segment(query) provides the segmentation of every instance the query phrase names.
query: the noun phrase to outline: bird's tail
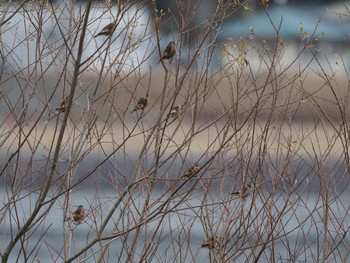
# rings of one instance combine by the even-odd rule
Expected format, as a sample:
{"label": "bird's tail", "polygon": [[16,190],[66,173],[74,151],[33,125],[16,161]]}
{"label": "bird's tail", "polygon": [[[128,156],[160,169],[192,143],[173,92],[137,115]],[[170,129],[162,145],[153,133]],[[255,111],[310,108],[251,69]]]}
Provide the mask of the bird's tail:
{"label": "bird's tail", "polygon": [[209,243],[203,243],[201,246],[201,248],[209,248]]}
{"label": "bird's tail", "polygon": [[239,195],[240,193],[238,190],[237,192],[233,192],[232,195]]}

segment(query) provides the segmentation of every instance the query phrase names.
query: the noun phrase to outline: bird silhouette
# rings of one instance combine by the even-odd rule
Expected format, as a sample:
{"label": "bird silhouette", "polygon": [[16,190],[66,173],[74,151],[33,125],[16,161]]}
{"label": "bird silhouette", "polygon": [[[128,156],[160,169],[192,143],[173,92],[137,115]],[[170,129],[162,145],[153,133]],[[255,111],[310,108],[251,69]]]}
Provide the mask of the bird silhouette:
{"label": "bird silhouette", "polygon": [[164,51],[163,55],[159,62],[162,60],[169,59],[167,60],[172,59],[176,52],[176,45],[174,41],[170,41],[168,45]]}
{"label": "bird silhouette", "polygon": [[85,217],[85,208],[84,210],[83,205],[79,205],[77,209],[73,212],[72,217],[73,217],[73,221],[76,223],[81,223],[81,222]]}
{"label": "bird silhouette", "polygon": [[108,36],[112,34],[116,26],[116,23],[112,22],[114,23],[111,23],[107,25],[96,35],[95,34],[95,38],[102,35]]}
{"label": "bird silhouette", "polygon": [[207,238],[206,236],[205,241],[201,246],[201,248],[208,248],[210,250],[217,248],[218,248],[220,241],[221,243],[221,238],[215,235],[216,236],[214,236]]}
{"label": "bird silhouette", "polygon": [[250,184],[244,184],[241,189],[240,191],[234,192],[233,191],[232,195],[237,195],[244,199],[250,194],[253,189],[252,185]]}
{"label": "bird silhouette", "polygon": [[169,114],[168,115],[169,117],[176,118],[180,116],[184,111],[184,105],[178,105],[173,107],[172,107]]}
{"label": "bird silhouette", "polygon": [[145,97],[141,97],[138,101],[134,108],[131,112],[132,113],[138,110],[142,110],[143,111],[146,107],[148,104],[149,96],[147,93]]}
{"label": "bird silhouette", "polygon": [[190,178],[194,176],[195,174],[199,169],[199,165],[197,163],[193,165],[182,177],[183,178]]}
{"label": "bird silhouette", "polygon": [[59,113],[61,112],[65,112],[66,111],[67,103],[68,105],[69,95],[67,95],[60,103],[55,109],[55,111]]}

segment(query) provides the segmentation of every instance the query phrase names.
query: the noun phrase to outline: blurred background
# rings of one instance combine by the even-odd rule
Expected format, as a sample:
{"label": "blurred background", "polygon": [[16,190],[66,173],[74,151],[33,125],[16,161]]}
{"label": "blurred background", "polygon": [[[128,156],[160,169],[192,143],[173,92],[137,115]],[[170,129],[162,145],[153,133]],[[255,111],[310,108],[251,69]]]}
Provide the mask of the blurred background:
{"label": "blurred background", "polygon": [[[222,69],[244,67],[255,72],[262,72],[269,67],[263,63],[260,58],[269,59],[277,49],[279,65],[275,70],[282,71],[288,68],[290,75],[305,67],[315,71],[320,63],[326,72],[335,72],[340,76],[346,76],[350,61],[349,37],[350,33],[350,13],[346,4],[342,1],[330,1],[272,0],[264,5],[258,0],[243,1],[233,0],[225,0],[236,4],[224,11],[234,12],[225,22],[213,28],[215,42],[205,42],[201,49],[213,48],[213,57],[207,62],[207,53],[203,52],[198,55],[194,66],[200,68],[207,63],[214,72]],[[152,72],[152,84],[151,97],[157,94],[162,82],[163,68],[159,59],[168,42],[173,40],[177,43],[178,51],[174,58],[181,68],[187,67],[204,29],[203,21],[212,15],[216,7],[216,0],[192,0],[181,6],[175,1],[165,1],[157,0],[156,5],[158,14],[162,14],[159,26],[159,50],[153,21],[154,12],[150,3],[142,1],[142,5],[131,5],[120,22],[109,45],[109,51],[103,71],[107,74],[128,74],[136,69],[142,73]],[[26,11],[20,10],[1,29],[0,63],[3,74],[1,86],[11,99],[16,101],[18,92],[13,89],[17,82],[28,83],[25,79],[31,76],[30,72],[37,63],[38,52],[40,52],[40,65],[49,86],[54,85],[52,81],[67,63],[69,68],[73,68],[75,61],[66,59],[68,54],[77,52],[76,39],[69,38],[77,29],[71,26],[70,0],[56,0],[52,5],[46,4],[45,12],[39,13],[30,5],[26,6]],[[83,60],[88,60],[81,83],[82,90],[88,90],[93,84],[104,60],[104,51],[106,47],[106,37],[93,38],[105,26],[113,21],[114,15],[119,11],[115,1],[106,2],[96,1],[93,6],[84,46]],[[58,105],[66,93],[66,83],[61,92],[57,92],[52,101],[52,109]],[[74,7],[75,17],[79,18],[85,7],[85,1],[76,1]],[[0,5],[0,10],[12,13],[18,8],[14,5]],[[309,78],[307,86],[311,89],[322,84],[315,78]],[[141,82],[134,81],[129,77],[129,83],[146,87],[149,81],[143,77]],[[76,101],[83,108],[86,104],[86,95],[83,91]],[[135,99],[130,101],[130,94],[117,97],[123,101],[129,101],[126,107],[132,107]],[[181,13],[191,17],[185,25],[180,25]],[[41,82],[37,82],[36,91],[40,94],[46,93]],[[62,35],[67,36],[71,49],[66,48]],[[33,112],[45,106],[39,102],[34,105]],[[22,72],[25,76],[18,79],[11,77],[18,72]],[[312,118],[312,111],[307,111],[302,118]],[[220,104],[211,97],[213,109]],[[191,28],[190,33],[180,34],[179,27],[184,31]],[[114,84],[110,80],[105,89],[109,89]],[[3,113],[9,112],[7,108],[0,105]],[[327,97],[329,93],[320,91],[322,97]],[[59,24],[53,18],[54,12],[58,18]],[[339,78],[340,83],[346,83],[346,79]],[[39,35],[37,30],[39,25],[42,29]],[[39,49],[37,40],[40,36]],[[244,5],[237,5],[240,1]]]}
{"label": "blurred background", "polygon": [[[304,244],[304,238],[299,239],[299,220],[309,217],[311,207],[315,207],[313,222],[305,219],[308,238],[319,241],[320,230],[312,225],[322,224],[322,199],[319,192],[319,181],[325,178],[335,185],[330,191],[337,199],[329,205],[336,218],[342,217],[350,198],[350,191],[345,191],[348,181],[347,163],[343,153],[347,141],[340,136],[342,130],[335,125],[323,125],[324,116],[336,121],[341,119],[339,103],[335,101],[323,75],[317,75],[321,64],[326,72],[337,74],[336,85],[342,95],[347,92],[348,82],[346,75],[350,65],[350,15],[349,6],[342,1],[310,0],[271,0],[267,3],[259,1],[223,0],[227,3],[244,3],[238,7],[222,11],[234,13],[223,24],[213,24],[213,42],[207,41],[200,50],[213,47],[213,56],[208,63],[212,82],[203,84],[201,77],[202,69],[206,69],[208,52],[199,53],[188,81],[177,98],[176,104],[190,103],[182,124],[174,120],[164,134],[164,149],[175,152],[193,123],[199,130],[208,120],[216,123],[192,138],[186,154],[179,153],[168,170],[156,168],[172,182],[202,156],[201,165],[214,152],[218,143],[208,150],[208,145],[218,139],[217,134],[222,123],[230,125],[229,132],[235,132],[235,125],[242,120],[231,114],[237,101],[237,110],[243,117],[254,112],[251,107],[256,103],[257,86],[267,88],[254,120],[249,120],[228,150],[223,153],[216,165],[205,171],[204,180],[222,180],[219,191],[215,181],[206,190],[215,190],[212,198],[207,197],[210,203],[226,202],[239,211],[239,200],[231,201],[229,193],[242,187],[242,178],[249,180],[262,179],[259,193],[268,200],[276,188],[277,210],[286,203],[294,214],[280,220],[292,244]],[[94,171],[91,177],[73,190],[72,207],[82,204],[87,208],[87,223],[92,222],[96,214],[100,220],[124,189],[136,168],[140,150],[159,112],[159,99],[164,81],[164,68],[159,59],[168,42],[174,40],[179,48],[173,62],[165,64],[170,70],[166,97],[173,95],[181,72],[187,67],[206,25],[202,23],[214,13],[218,0],[194,0],[182,1],[156,0],[157,13],[162,14],[157,41],[153,7],[144,0],[142,6],[132,5],[128,9],[110,41],[105,37],[93,37],[112,21],[119,8],[114,1],[95,1],[89,20],[83,55],[84,69],[79,80],[66,134],[57,167],[57,176],[65,176],[71,166],[77,181],[89,171]],[[23,173],[25,187],[34,193],[46,179],[48,162],[52,157],[51,147],[63,116],[53,112],[70,90],[74,61],[70,55],[77,53],[78,28],[72,25],[70,0],[56,0],[41,13],[29,3],[17,12],[17,3],[10,5],[0,4],[0,13],[14,16],[0,28],[0,49],[1,87],[0,110],[2,149],[0,166],[3,167],[19,146],[19,141],[31,128],[29,142],[21,146],[18,161],[14,158],[4,173],[10,177],[14,172]],[[64,202],[63,195],[47,218],[46,224],[51,226],[47,243],[54,247],[63,243],[63,236],[57,237],[62,230]],[[264,86],[265,75],[269,65],[262,64],[262,58],[268,60],[279,49],[276,73],[287,70],[286,74]],[[91,116],[96,116],[96,125],[86,143],[87,151],[72,157],[73,146],[80,137],[85,139],[86,124]],[[199,261],[207,259],[207,251],[199,248],[205,234],[201,226],[194,224],[191,243]],[[138,98],[150,93],[149,106],[140,123],[139,115],[130,113]],[[23,200],[23,207],[18,216],[28,215],[35,198],[26,198],[28,192],[22,191],[17,200]],[[134,125],[138,126],[132,138],[95,172],[97,166],[107,158],[108,154],[118,148]],[[202,204],[204,187],[198,186],[194,197],[183,208],[188,209]],[[86,1],[76,1],[72,9],[78,21],[82,17]],[[340,227],[336,224],[329,227],[337,241],[342,238],[349,244],[349,237],[338,231]],[[149,154],[144,160],[142,173],[147,174],[154,161],[151,149]],[[2,247],[12,238],[12,226],[8,223],[4,229]],[[163,182],[156,184],[155,200],[169,187]],[[303,88],[322,105],[322,113],[314,102],[302,96]],[[230,92],[243,88],[247,96],[239,101]],[[137,201],[142,205],[148,186],[141,185]],[[95,87],[99,87],[96,97],[102,95],[91,110],[90,101]],[[249,73],[247,79],[235,82],[236,71]],[[294,74],[306,67],[305,80],[293,79]],[[259,136],[264,133],[266,116],[273,118],[266,136]],[[91,227],[86,223],[73,227],[81,230],[82,237]],[[111,254],[119,253],[123,241],[113,243]],[[305,191],[307,202],[295,205],[287,199],[301,200]],[[185,25],[180,24],[184,13],[192,17]],[[324,248],[317,243],[310,245],[310,251]],[[249,148],[245,142],[255,137],[257,141]],[[256,200],[257,208],[264,207],[265,200]],[[83,247],[86,239],[78,239],[76,247]],[[253,197],[241,206],[248,209]],[[340,225],[347,231],[349,225],[341,220]],[[273,105],[269,94],[279,97]],[[188,215],[197,220],[197,214],[191,210]],[[346,251],[345,245],[341,245],[340,258]],[[50,255],[39,255],[44,263]],[[1,195],[7,200],[7,191],[1,190]],[[198,105],[200,113],[194,118],[194,112]],[[303,257],[308,258],[310,252],[301,252]],[[47,111],[41,116],[37,115],[47,106]],[[98,80],[99,72],[103,72],[102,81]],[[167,236],[167,242],[172,243],[172,236]],[[283,244],[277,246],[284,253]],[[206,88],[216,90],[209,94]],[[191,232],[184,229],[181,235]],[[66,75],[61,78],[63,67]],[[100,203],[104,204],[99,215]],[[175,226],[175,219],[168,219]],[[59,22],[52,18],[55,13]],[[224,116],[217,122],[217,116]]]}
{"label": "blurred background", "polygon": [[[217,28],[218,32],[217,42],[218,52],[216,61],[211,61],[211,65],[217,68],[223,61],[219,61],[224,50],[220,47],[225,44],[229,47],[229,52],[235,53],[242,52],[234,44],[239,39],[257,43],[264,42],[272,46],[278,40],[283,40],[285,47],[283,58],[287,64],[293,61],[308,40],[312,39],[311,43],[317,51],[316,55],[322,60],[327,60],[332,64],[340,63],[340,55],[348,70],[350,52],[349,48],[350,18],[348,8],[343,1],[329,0],[270,0],[266,10],[259,0],[251,0],[249,1],[239,1],[245,4],[236,10],[233,16]],[[214,13],[216,6],[216,0],[193,0],[183,7],[183,12],[194,15],[184,29],[199,27],[190,34],[185,34],[179,39],[180,6],[174,1],[156,0],[157,10],[164,13],[164,20],[160,27],[161,41],[160,45],[163,50],[169,41],[175,40],[179,46],[181,41],[183,50],[180,60],[182,66],[186,65],[186,60],[192,46],[196,44],[198,34],[202,33],[200,24]],[[32,64],[34,57],[28,50],[33,50],[35,46],[35,41],[29,42],[23,41],[26,33],[31,32],[34,41],[36,36],[35,25],[36,19],[30,23],[26,19],[29,15],[34,18],[39,15],[33,9],[31,14],[29,8],[29,12],[20,12],[13,17],[10,22],[3,26],[1,32],[2,52],[6,55],[10,51],[15,54],[5,60],[0,60],[5,67],[19,69]],[[51,17],[51,12],[43,13],[43,20],[42,45],[50,51],[42,58],[48,64],[58,57],[56,48],[62,45],[61,31],[67,30],[70,20],[70,10],[63,8],[65,0],[56,0],[54,4],[61,24],[60,28]],[[94,40],[93,36],[113,20],[113,13],[118,11],[114,1],[109,2],[111,9],[107,11],[104,2],[96,1],[93,10],[87,36],[84,58],[88,58],[103,42],[103,37]],[[129,9],[123,23],[118,26],[121,32],[130,20],[136,22],[132,32],[134,40],[139,40],[145,37],[145,30],[151,35],[155,29],[149,22],[153,15],[152,6],[146,4],[141,11],[136,6]],[[158,64],[159,58],[159,52],[153,52],[158,40],[151,36],[151,46],[148,41],[142,42],[129,56],[129,60],[124,64],[125,71],[129,70],[139,63],[141,57],[152,54],[149,59],[141,65],[141,69],[146,70],[151,66],[157,69],[162,69]],[[244,48],[245,56],[253,68],[258,68],[257,52]],[[303,53],[300,63],[308,63],[313,54],[309,53]],[[119,50],[122,45],[121,40],[112,42],[112,50]],[[75,13],[78,17],[84,2],[77,1]],[[91,66],[100,66],[100,60],[96,60]],[[227,2],[240,2],[237,0],[226,0]],[[7,7],[3,4],[1,10]],[[191,11],[191,6],[196,9]]]}

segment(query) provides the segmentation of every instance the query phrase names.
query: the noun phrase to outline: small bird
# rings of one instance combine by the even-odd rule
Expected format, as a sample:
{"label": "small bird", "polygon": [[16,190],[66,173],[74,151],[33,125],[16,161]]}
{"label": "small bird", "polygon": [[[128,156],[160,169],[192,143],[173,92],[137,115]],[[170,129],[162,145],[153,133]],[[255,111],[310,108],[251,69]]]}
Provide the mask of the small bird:
{"label": "small bird", "polygon": [[55,110],[55,111],[59,113],[64,112],[66,111],[67,103],[68,105],[69,96],[69,95],[65,97],[60,103]]}
{"label": "small bird", "polygon": [[169,114],[168,115],[169,117],[176,118],[180,116],[184,111],[184,106],[182,105],[178,105],[173,107],[172,108]]}
{"label": "small bird", "polygon": [[138,110],[142,110],[143,111],[148,104],[149,96],[147,93],[145,97],[141,97],[138,101],[134,108],[131,112],[132,113]]}
{"label": "small bird", "polygon": [[77,209],[73,212],[72,217],[73,217],[73,221],[76,223],[81,223],[82,219],[83,220],[85,216],[85,208],[84,210],[83,205],[79,205]]}
{"label": "small bird", "polygon": [[197,163],[193,165],[182,177],[183,178],[190,178],[199,170],[199,166]]}
{"label": "small bird", "polygon": [[102,35],[108,36],[112,34],[116,26],[116,23],[112,22],[114,23],[111,23],[107,25],[96,35],[95,34],[95,38]]}
{"label": "small bird", "polygon": [[251,184],[244,184],[241,189],[240,191],[234,192],[233,191],[232,195],[237,195],[244,199],[250,194],[253,188]]}
{"label": "small bird", "polygon": [[221,242],[219,237],[217,236],[213,236],[209,238],[207,238],[206,236],[205,241],[201,246],[201,248],[207,248],[211,250],[217,248],[220,242]]}
{"label": "small bird", "polygon": [[170,41],[168,45],[164,51],[163,56],[160,60],[159,63],[162,60],[168,59],[172,59],[176,52],[176,45],[174,41]]}

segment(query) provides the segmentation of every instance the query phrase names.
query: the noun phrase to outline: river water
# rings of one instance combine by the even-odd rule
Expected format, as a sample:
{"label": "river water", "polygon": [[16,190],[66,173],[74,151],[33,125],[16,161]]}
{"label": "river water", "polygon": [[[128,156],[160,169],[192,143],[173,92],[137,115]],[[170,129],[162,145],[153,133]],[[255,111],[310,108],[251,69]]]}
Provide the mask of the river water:
{"label": "river water", "polygon": [[[179,195],[171,200],[170,205],[174,210],[163,217],[157,217],[142,228],[140,241],[133,261],[137,262],[144,246],[151,240],[155,230],[161,225],[153,240],[152,255],[146,262],[210,262],[209,250],[200,247],[208,230],[214,232],[219,236],[225,236],[226,250],[233,257],[227,262],[254,262],[252,254],[257,255],[262,246],[258,240],[265,240],[272,226],[274,226],[275,243],[268,243],[265,253],[258,262],[269,262],[270,256],[278,262],[314,262],[321,261],[324,249],[325,205],[316,182],[311,183],[305,178],[291,195],[286,188],[281,187],[271,196],[271,187],[266,183],[261,185],[245,200],[229,195],[230,191],[237,186],[227,185],[235,180],[231,178],[221,179],[216,183],[212,182],[206,191],[210,178],[207,174],[198,181],[193,179],[179,191]],[[64,198],[60,197],[43,221],[25,236],[30,242],[22,241],[27,249],[28,262],[63,262],[64,227],[71,247],[71,254],[82,248],[93,239],[102,219],[115,203],[124,187],[122,183],[113,186],[109,178],[97,175],[103,171],[111,171],[104,165],[97,174],[74,189],[72,194],[71,211],[81,204],[86,208],[87,216],[82,224],[63,224],[64,220],[63,206]],[[328,205],[327,238],[330,250],[339,242],[339,247],[333,251],[329,262],[346,262],[347,251],[344,246],[350,242],[347,232],[349,228],[349,210],[350,192],[339,187],[329,196]],[[115,229],[115,223],[120,215],[122,219],[117,226],[119,231],[127,230],[135,224],[147,194],[147,184],[141,183],[131,193],[133,202],[126,203],[126,197],[114,214],[113,218],[104,231],[105,235],[110,235]],[[0,229],[2,252],[17,229],[14,218],[20,218],[18,224],[22,224],[35,204],[37,192],[29,194],[28,189],[20,192],[16,204],[16,210],[12,205],[11,210],[2,221]],[[126,260],[125,248],[130,247],[135,230],[112,240],[105,255],[105,262],[121,262]],[[158,183],[154,188],[151,198],[151,211],[164,202],[171,192],[167,192],[170,183]],[[100,254],[98,243],[79,257],[78,262],[96,262]],[[16,259],[20,248],[18,244],[14,249],[9,262],[23,262],[23,257]],[[6,203],[9,194],[3,186],[0,191],[2,204]],[[80,166],[86,170],[94,166],[99,160],[90,160]],[[183,202],[179,202],[193,185],[193,193]],[[97,253],[91,257],[92,252]],[[11,214],[12,220],[8,219]]]}

